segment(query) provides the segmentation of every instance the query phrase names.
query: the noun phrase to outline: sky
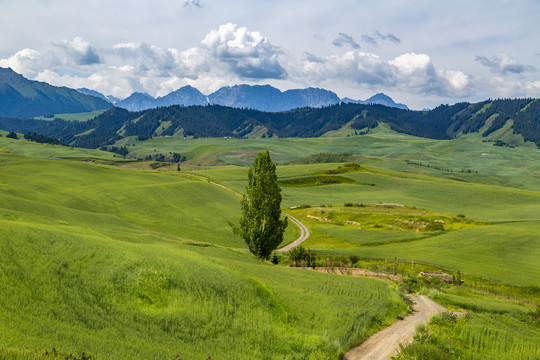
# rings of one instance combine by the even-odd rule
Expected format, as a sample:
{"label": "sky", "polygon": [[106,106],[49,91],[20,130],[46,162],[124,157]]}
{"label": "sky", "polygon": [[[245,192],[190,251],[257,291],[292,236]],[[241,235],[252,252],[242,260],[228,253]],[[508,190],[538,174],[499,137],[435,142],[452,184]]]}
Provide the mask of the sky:
{"label": "sky", "polygon": [[340,98],[365,99],[380,91],[415,110],[464,101],[472,102],[495,98],[540,97],[540,0],[505,1],[497,0],[454,1],[424,0],[395,1],[331,0],[91,0],[0,0],[0,67],[8,67],[30,79],[73,88],[84,87],[123,99],[134,92],[145,92],[153,96],[161,96],[189,84],[207,95],[221,87],[239,84],[269,84],[282,90],[311,87],[324,88],[335,92]]}

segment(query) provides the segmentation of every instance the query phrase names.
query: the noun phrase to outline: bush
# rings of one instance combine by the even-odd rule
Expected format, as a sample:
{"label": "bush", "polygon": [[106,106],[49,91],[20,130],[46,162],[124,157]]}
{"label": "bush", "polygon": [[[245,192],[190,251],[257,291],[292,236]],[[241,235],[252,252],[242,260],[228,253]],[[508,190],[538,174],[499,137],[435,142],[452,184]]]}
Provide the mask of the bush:
{"label": "bush", "polygon": [[301,245],[298,246],[293,248],[288,252],[289,261],[290,260],[295,263],[298,263],[304,260],[306,253],[304,247]]}

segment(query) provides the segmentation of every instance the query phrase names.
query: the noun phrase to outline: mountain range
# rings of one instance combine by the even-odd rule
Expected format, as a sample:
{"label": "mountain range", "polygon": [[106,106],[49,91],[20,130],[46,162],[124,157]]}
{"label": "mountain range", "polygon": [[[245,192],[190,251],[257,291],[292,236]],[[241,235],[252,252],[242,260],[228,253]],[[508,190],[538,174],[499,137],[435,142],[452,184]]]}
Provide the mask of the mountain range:
{"label": "mountain range", "polygon": [[122,100],[112,96],[106,96],[94,90],[82,88],[76,90],[65,87],[58,87],[42,82],[28,80],[10,68],[0,68],[0,116],[5,117],[25,118],[57,114],[87,112],[98,110],[108,109],[114,106],[133,111],[138,111],[174,105],[188,106],[197,105],[220,105],[229,107],[250,109],[268,112],[278,112],[307,107],[316,108],[337,104],[342,102],[361,104],[379,104],[403,109],[407,109],[407,105],[395,103],[388,95],[380,93],[364,101],[347,98],[341,99],[332,91],[313,87],[283,91],[269,85],[237,85],[229,87],[223,87],[207,96],[192,86],[185,86],[164,96],[155,98],[148,94],[137,92]]}
{"label": "mountain range", "polygon": [[77,89],[86,94],[96,96],[110,101],[116,106],[132,111],[140,111],[160,107],[175,105],[189,106],[196,105],[219,105],[237,108],[243,108],[269,112],[278,112],[307,107],[315,108],[337,104],[341,102],[363,104],[377,104],[404,109],[409,109],[406,105],[394,102],[389,96],[379,93],[364,101],[347,98],[340,99],[334,92],[319,88],[291,89],[283,92],[276,88],[269,85],[247,85],[243,84],[230,87],[223,87],[207,96],[192,86],[185,86],[162,97],[155,98],[145,93],[134,93],[125,99],[119,100],[105,96],[92,90],[82,89]]}
{"label": "mountain range", "polygon": [[[402,104],[396,104],[389,96],[378,94],[365,101],[338,98],[336,94],[328,90],[312,88],[281,91],[268,85],[262,86],[239,85],[222,88],[207,97],[189,85],[162,97],[154,98],[148,94],[136,93],[121,101],[109,98],[89,89],[75,90],[26,79],[12,70],[0,68],[0,129],[25,133],[31,132],[58,139],[67,144],[92,148],[112,145],[126,137],[135,136],[143,140],[154,136],[232,137],[318,137],[337,130],[362,133],[383,123],[395,131],[423,137],[438,139],[448,139],[468,133],[477,132],[490,141],[501,146],[514,146],[530,140],[540,147],[540,99],[513,99],[491,100],[473,104],[463,102],[452,105],[442,105],[430,111],[410,111]],[[108,110],[90,121],[81,122],[52,119],[48,121],[27,119],[40,115]],[[128,111],[120,106],[132,109],[146,109],[138,111]]]}

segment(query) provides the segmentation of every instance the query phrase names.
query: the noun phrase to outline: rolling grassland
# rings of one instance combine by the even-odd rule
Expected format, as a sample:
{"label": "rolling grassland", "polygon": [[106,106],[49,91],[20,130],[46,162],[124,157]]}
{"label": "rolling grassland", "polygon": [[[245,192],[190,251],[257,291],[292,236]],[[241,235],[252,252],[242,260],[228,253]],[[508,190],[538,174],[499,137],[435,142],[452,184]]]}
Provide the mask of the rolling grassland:
{"label": "rolling grassland", "polygon": [[434,317],[428,325],[418,327],[414,342],[403,350],[396,360],[428,359],[465,359],[469,360],[484,359],[519,359],[530,360],[537,359],[540,355],[538,344],[540,337],[540,330],[538,322],[538,311],[514,302],[488,296],[468,290],[454,288],[443,292],[434,290],[429,290],[429,295],[438,302],[449,308],[468,312],[464,317],[455,317],[445,314]]}
{"label": "rolling grassland", "polygon": [[[357,181],[353,184],[335,184],[316,186],[297,186],[283,187],[283,205],[288,208],[309,205],[319,210],[319,214],[308,217],[310,210],[300,209],[287,210],[307,225],[312,235],[304,244],[312,250],[341,255],[354,255],[367,258],[412,260],[436,265],[518,285],[540,285],[536,274],[540,272],[540,244],[538,240],[540,233],[540,193],[535,191],[459,181],[418,174],[413,174],[384,169],[370,165],[362,165],[362,170],[342,175]],[[240,191],[245,183],[244,176],[245,168],[212,169],[197,172]],[[278,176],[282,179],[305,177],[336,168],[340,164],[316,164],[278,167]],[[421,228],[403,228],[403,221],[414,221],[419,212],[433,213],[427,217],[445,223],[444,231],[423,232]],[[353,221],[359,225],[343,223],[347,219],[340,214],[347,203],[355,206],[345,208],[356,212],[359,218],[365,217],[361,211],[371,213],[372,219]],[[364,206],[387,203],[406,207],[397,207],[383,217],[379,206],[375,212]],[[336,214],[333,219],[320,215],[320,210]],[[448,221],[458,223],[460,218],[462,226],[454,226]]]}
{"label": "rolling grassland", "polygon": [[218,138],[198,139],[190,139],[159,137],[140,142],[133,137],[123,140],[118,145],[126,146],[136,155],[142,157],[156,153],[179,152],[186,155],[189,164],[200,166],[231,165],[246,166],[251,165],[259,150],[269,149],[274,162],[283,165],[319,153],[348,153],[361,159],[363,164],[403,172],[425,174],[439,178],[456,179],[463,181],[513,187],[540,191],[540,150],[530,143],[519,142],[518,135],[515,141],[521,145],[514,148],[495,146],[477,133],[466,134],[451,140],[436,140],[421,138],[394,132],[382,123],[368,135],[321,138],[222,139]]}
{"label": "rolling grassland", "polygon": [[[283,209],[307,225],[312,236],[302,245],[321,256],[354,257],[367,267],[400,261],[395,267],[406,276],[405,285],[423,292],[449,309],[470,312],[462,318],[440,317],[418,331],[417,341],[400,355],[403,359],[492,358],[504,352],[507,359],[538,358],[538,317],[530,305],[503,299],[471,284],[472,279],[489,279],[503,296],[513,297],[512,288],[531,302],[538,302],[540,243],[540,157],[538,150],[527,145],[515,148],[494,147],[473,133],[456,140],[435,141],[398,134],[382,128],[369,135],[314,139],[189,139],[161,138],[117,144],[145,154],[180,152],[189,158],[178,172],[175,165],[152,171],[148,162],[133,162],[107,152],[53,146],[0,137],[0,358],[23,359],[61,358],[69,353],[83,359],[83,352],[97,358],[244,359],[334,359],[407,311],[397,285],[373,279],[318,273],[255,261],[239,238],[233,235],[227,221],[236,221],[240,213],[239,198],[209,180],[243,193],[246,187],[247,167],[258,150],[269,149],[273,158],[283,164],[304,158],[308,164],[278,166],[277,173],[282,186]],[[463,273],[467,286],[461,287],[412,280],[409,276],[438,267]],[[311,163],[310,155],[327,152],[351,152],[360,166],[344,170],[344,163]],[[298,229],[289,223],[284,244],[297,238]]]}
{"label": "rolling grassland", "polygon": [[301,271],[260,262],[248,255],[245,245],[232,234],[225,220],[237,220],[240,202],[232,193],[188,175],[133,170],[94,162],[26,158],[7,149],[19,146],[2,137],[0,159],[0,338],[0,358],[19,359],[82,358],[87,357],[125,359],[207,359],[335,359],[381,327],[392,322],[407,311],[407,306],[393,285],[373,279],[360,279]]}

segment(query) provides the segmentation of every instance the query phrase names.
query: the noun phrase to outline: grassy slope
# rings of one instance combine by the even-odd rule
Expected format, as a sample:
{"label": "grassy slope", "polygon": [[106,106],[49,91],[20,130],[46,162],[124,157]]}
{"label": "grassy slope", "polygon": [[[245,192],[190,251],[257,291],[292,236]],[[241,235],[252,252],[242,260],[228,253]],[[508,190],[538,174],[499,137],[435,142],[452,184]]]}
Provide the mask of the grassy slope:
{"label": "grassy slope", "polygon": [[[398,242],[405,238],[414,239],[422,236],[386,231],[347,231],[343,226],[320,223],[311,225],[312,237],[304,244],[312,249],[339,254],[381,258],[400,258],[430,263],[520,285],[539,285],[536,275],[540,270],[540,264],[537,260],[540,256],[539,230],[540,218],[540,192],[481,184],[477,184],[393,171],[367,165],[362,165],[368,170],[345,174],[359,182],[376,186],[342,184],[312,187],[283,188],[284,207],[306,204],[317,205],[342,205],[346,203],[397,203],[453,215],[465,214],[469,219],[487,222],[496,222],[492,225],[463,229],[442,235],[409,242]],[[220,181],[224,184],[240,190],[244,185],[245,168],[226,168],[207,170],[198,172]],[[314,165],[278,167],[278,175],[282,178],[316,173],[324,169],[335,168],[338,164],[318,164]],[[370,242],[396,242],[379,246],[364,246]],[[292,212],[308,224],[311,220],[301,217],[301,209]],[[367,238],[359,240],[360,235]]]}
{"label": "grassy slope", "polygon": [[538,343],[540,332],[538,312],[521,304],[491,297],[474,291],[454,287],[443,291],[430,290],[428,294],[438,302],[449,308],[467,312],[466,316],[455,318],[447,315],[437,316],[433,318],[427,327],[420,327],[414,342],[404,349],[397,359],[402,360],[469,359],[538,359],[540,355],[540,349]]}
{"label": "grassy slope", "polygon": [[3,147],[7,151],[15,155],[30,158],[61,158],[74,159],[72,158],[91,159],[112,160],[119,161],[121,158],[112,153],[103,151],[79,148],[74,148],[56,145],[46,144],[40,144],[19,138],[18,140],[11,139],[4,137],[7,132],[1,131],[2,136],[0,139],[0,147]]}
{"label": "grassy slope", "polygon": [[40,116],[35,119],[49,121],[54,119],[56,118],[71,121],[88,121],[105,112],[107,110],[98,110],[96,111],[79,113],[69,114],[54,114],[53,118],[49,117],[46,117]]}
{"label": "grassy slope", "polygon": [[[365,157],[362,162],[393,170],[421,173],[444,178],[457,178],[467,181],[496,185],[509,186],[533,190],[540,190],[540,150],[530,143],[514,148],[498,147],[488,143],[483,143],[484,138],[477,134],[468,134],[453,140],[432,140],[395,133],[384,126],[380,126],[368,135],[332,138],[256,139],[198,139],[156,138],[142,142],[132,140],[127,142],[131,151],[140,156],[156,153],[180,152],[186,155],[191,163],[204,165],[227,164],[247,166],[251,164],[258,151],[269,149],[274,161],[280,165],[313,154],[324,152],[348,152]],[[405,160],[417,162],[431,167],[408,164]],[[464,174],[462,170],[472,170]],[[445,169],[439,171],[435,167]]]}
{"label": "grassy slope", "polygon": [[[372,279],[357,279],[302,271],[263,264],[246,255],[243,244],[230,234],[224,219],[238,213],[238,199],[230,193],[212,185],[194,180],[154,173],[142,173],[89,164],[55,160],[26,159],[4,152],[0,156],[1,179],[0,200],[0,358],[39,358],[53,347],[63,353],[87,352],[99,358],[175,358],[177,354],[188,360],[211,357],[215,359],[274,358],[305,359],[318,356],[333,358],[360,341],[383,323],[388,323],[405,309],[402,300],[389,284]],[[195,247],[182,237],[234,247],[234,251],[219,247]]]}

